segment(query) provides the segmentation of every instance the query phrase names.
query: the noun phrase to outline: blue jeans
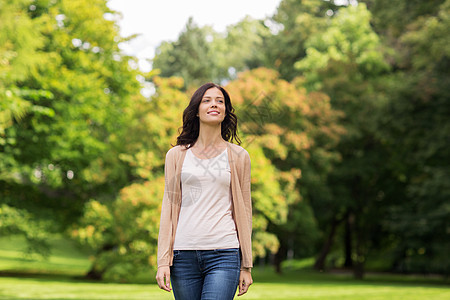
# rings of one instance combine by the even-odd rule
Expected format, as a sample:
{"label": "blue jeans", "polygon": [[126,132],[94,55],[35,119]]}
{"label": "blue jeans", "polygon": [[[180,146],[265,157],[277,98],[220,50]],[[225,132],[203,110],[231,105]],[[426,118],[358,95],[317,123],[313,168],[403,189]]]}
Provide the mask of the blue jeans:
{"label": "blue jeans", "polygon": [[236,292],[239,281],[240,271],[240,253],[239,248],[232,248],[228,249],[202,250],[174,250],[173,264],[170,268],[170,276],[174,295],[176,300],[205,300],[209,299],[220,300],[226,300],[233,299]]}

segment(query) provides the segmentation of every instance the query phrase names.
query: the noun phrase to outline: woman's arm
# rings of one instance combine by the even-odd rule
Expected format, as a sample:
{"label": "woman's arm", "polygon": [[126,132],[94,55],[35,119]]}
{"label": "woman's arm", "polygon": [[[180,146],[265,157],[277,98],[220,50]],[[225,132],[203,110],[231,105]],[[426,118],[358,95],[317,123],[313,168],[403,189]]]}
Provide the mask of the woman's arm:
{"label": "woman's arm", "polygon": [[157,283],[160,288],[169,292],[171,291],[170,282],[170,266],[172,229],[172,204],[173,199],[171,199],[172,193],[170,193],[170,189],[172,189],[173,181],[175,174],[175,159],[173,153],[169,150],[166,155],[165,164],[165,182],[164,193],[161,210],[160,225],[158,240],[157,262],[158,268],[156,276]]}
{"label": "woman's arm", "polygon": [[250,233],[252,232],[252,211],[251,188],[251,162],[250,157],[247,151],[245,151],[244,162],[243,182],[241,188],[243,196],[245,208],[247,216],[248,221],[248,225]]}
{"label": "woman's arm", "polygon": [[241,155],[242,155],[239,163],[241,167],[241,171],[240,186],[243,199],[243,210],[245,211],[245,215],[244,219],[246,230],[245,234],[242,234],[242,238],[246,240],[240,242],[246,245],[243,251],[245,251],[245,257],[242,262],[241,267],[241,271],[244,270],[250,272],[252,267],[251,239],[252,227],[252,211],[251,188],[251,164],[250,157],[247,151],[243,150]]}
{"label": "woman's arm", "polygon": [[170,194],[171,185],[173,180],[174,172],[174,158],[172,153],[173,152],[169,150],[166,155],[165,164],[165,184],[164,193],[161,210],[160,225],[159,231],[158,242],[157,263],[158,267],[166,266],[170,266],[170,248],[172,233],[172,212]]}
{"label": "woman's arm", "polygon": [[158,244],[158,256],[157,261],[158,267],[169,266],[172,255],[171,250],[173,233],[172,216],[174,201],[175,201],[177,191],[175,190],[176,186],[176,154],[173,147],[167,152],[164,167],[164,178],[165,182],[164,187],[164,194],[161,207],[161,215],[159,227]]}
{"label": "woman's arm", "polygon": [[[251,237],[252,227],[252,212],[251,189],[251,163],[249,154],[245,150],[244,164],[244,168],[242,184],[241,189],[244,201],[244,203],[247,219],[248,228]],[[245,294],[250,286],[253,282],[251,274],[251,267],[247,267],[241,266],[240,276],[239,283],[239,291],[238,296]],[[251,240],[250,245],[251,247]],[[250,254],[251,256],[251,249]]]}

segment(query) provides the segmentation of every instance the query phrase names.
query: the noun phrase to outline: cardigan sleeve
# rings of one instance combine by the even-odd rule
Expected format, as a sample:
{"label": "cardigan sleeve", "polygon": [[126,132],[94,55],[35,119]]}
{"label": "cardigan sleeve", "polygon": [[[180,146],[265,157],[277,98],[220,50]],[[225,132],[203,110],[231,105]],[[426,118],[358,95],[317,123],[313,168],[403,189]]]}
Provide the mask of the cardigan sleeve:
{"label": "cardigan sleeve", "polygon": [[252,229],[252,211],[251,188],[251,162],[250,157],[247,151],[243,151],[244,155],[242,164],[241,190],[243,198],[246,220],[248,235],[246,235],[249,240],[246,244],[250,248],[245,250],[247,258],[242,262],[241,266],[241,270],[245,270],[250,271],[253,266],[252,261],[251,237]]}
{"label": "cardigan sleeve", "polygon": [[246,212],[247,216],[248,226],[250,233],[252,232],[252,210],[251,189],[251,162],[250,157],[247,151],[245,151],[244,162],[243,182],[242,187],[242,191],[244,202]]}
{"label": "cardigan sleeve", "polygon": [[174,168],[175,161],[173,153],[172,149],[167,152],[165,162],[165,181],[164,194],[162,202],[159,233],[158,240],[157,262],[158,268],[164,266],[170,266],[170,247],[172,232],[172,213],[170,195],[171,182],[175,173],[175,166]]}

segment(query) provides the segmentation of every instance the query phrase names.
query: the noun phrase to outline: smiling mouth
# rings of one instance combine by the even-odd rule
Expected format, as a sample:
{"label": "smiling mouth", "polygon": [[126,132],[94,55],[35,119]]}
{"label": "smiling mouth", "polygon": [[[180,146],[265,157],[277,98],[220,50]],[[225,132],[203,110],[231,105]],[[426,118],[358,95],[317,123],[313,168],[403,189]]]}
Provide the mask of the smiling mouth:
{"label": "smiling mouth", "polygon": [[217,111],[210,111],[212,112],[208,112],[207,114],[212,114],[217,115],[220,113]]}

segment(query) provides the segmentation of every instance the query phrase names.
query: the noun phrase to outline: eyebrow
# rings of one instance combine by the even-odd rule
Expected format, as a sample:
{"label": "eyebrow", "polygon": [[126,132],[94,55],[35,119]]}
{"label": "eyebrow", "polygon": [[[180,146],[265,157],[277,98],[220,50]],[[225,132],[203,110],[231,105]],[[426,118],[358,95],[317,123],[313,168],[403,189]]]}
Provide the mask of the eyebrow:
{"label": "eyebrow", "polygon": [[[219,96],[218,96],[214,98],[217,98],[215,99],[219,98],[223,99],[225,97]],[[213,98],[210,96],[204,96],[203,99],[206,98]]]}

